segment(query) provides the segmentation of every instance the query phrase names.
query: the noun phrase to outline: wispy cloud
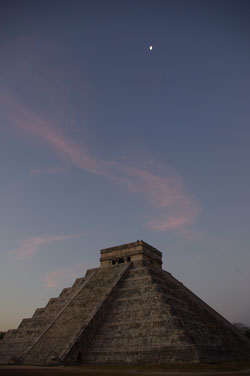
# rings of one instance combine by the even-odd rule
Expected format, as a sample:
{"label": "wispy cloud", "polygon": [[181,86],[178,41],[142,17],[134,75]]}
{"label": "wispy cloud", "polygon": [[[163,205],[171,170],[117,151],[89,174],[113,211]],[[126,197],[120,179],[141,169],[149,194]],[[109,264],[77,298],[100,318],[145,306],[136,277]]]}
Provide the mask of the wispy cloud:
{"label": "wispy cloud", "polygon": [[[147,168],[128,163],[123,163],[115,161],[105,161],[93,157],[84,145],[81,145],[62,133],[55,125],[44,120],[23,106],[11,96],[3,95],[0,94],[0,98],[8,112],[9,118],[14,126],[21,132],[29,137],[41,139],[55,152],[60,156],[67,166],[71,165],[88,172],[111,180],[127,190],[144,198],[148,206],[152,208],[154,213],[149,216],[147,223],[148,228],[157,231],[174,231],[183,229],[191,225],[197,217],[199,212],[199,208],[197,204],[185,190],[182,180],[177,173],[172,171],[161,175],[155,173],[154,164]],[[52,167],[47,170],[48,173],[55,174],[61,171]],[[42,170],[33,170],[33,174],[37,174],[42,173]]]}
{"label": "wispy cloud", "polygon": [[33,169],[30,171],[31,175],[40,175],[47,174],[56,175],[64,173],[68,170],[67,169],[66,167],[49,167],[45,168]]}
{"label": "wispy cloud", "polygon": [[4,104],[7,111],[7,115],[9,119],[19,132],[25,133],[29,137],[35,137],[46,142],[52,149],[72,165],[98,175],[104,175],[101,167],[97,162],[89,153],[84,145],[79,145],[68,137],[64,135],[52,124],[38,116],[23,106],[10,95],[0,93],[0,99],[3,105]]}
{"label": "wispy cloud", "polygon": [[79,238],[83,236],[83,234],[68,234],[64,235],[42,236],[34,237],[30,238],[23,242],[23,244],[18,248],[14,250],[8,251],[8,254],[19,260],[24,259],[30,258],[40,251],[41,247],[45,245],[66,240]]}
{"label": "wispy cloud", "polygon": [[54,288],[60,286],[64,286],[72,284],[75,278],[83,276],[83,272],[85,269],[83,266],[79,265],[72,265],[70,266],[62,267],[52,271],[46,274],[42,279],[43,285],[47,288]]}
{"label": "wispy cloud", "polygon": [[197,204],[185,191],[182,180],[172,169],[165,174],[165,176],[159,176],[148,169],[133,167],[113,162],[112,162],[113,172],[112,178],[122,185],[126,187],[129,191],[134,192],[145,198],[146,200],[155,210],[154,218],[149,219],[147,225],[151,230],[162,231],[179,230],[193,223],[197,217],[199,212],[199,208]]}

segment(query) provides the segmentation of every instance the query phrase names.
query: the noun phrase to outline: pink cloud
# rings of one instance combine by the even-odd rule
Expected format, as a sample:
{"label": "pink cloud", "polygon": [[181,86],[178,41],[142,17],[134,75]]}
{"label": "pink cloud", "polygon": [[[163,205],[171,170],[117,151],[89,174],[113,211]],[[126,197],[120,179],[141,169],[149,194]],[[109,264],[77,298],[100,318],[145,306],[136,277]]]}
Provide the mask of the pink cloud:
{"label": "pink cloud", "polygon": [[137,167],[133,167],[119,164],[118,166],[121,171],[122,172],[127,175],[125,183],[128,189],[132,191],[137,192],[142,194],[150,200],[153,206],[161,208],[170,206],[174,204],[183,195],[181,182],[178,177],[173,175],[166,178],[161,177],[156,175],[149,170],[141,169]]}
{"label": "pink cloud", "polygon": [[190,225],[194,222],[198,215],[199,211],[199,207],[189,195],[185,191],[182,179],[172,170],[164,177],[159,176],[148,170],[112,162],[113,172],[113,176],[119,184],[125,187],[130,191],[136,193],[145,198],[152,208],[156,209],[157,213],[155,214],[156,218],[149,220],[147,224],[148,228],[158,231],[166,231],[177,230]]}
{"label": "pink cloud", "polygon": [[64,173],[67,171],[66,167],[46,167],[48,168],[33,169],[30,171],[31,175],[38,175],[47,174],[56,175]]}
{"label": "pink cloud", "polygon": [[184,226],[189,225],[194,219],[191,212],[187,212],[185,217],[185,214],[174,217],[166,215],[166,217],[161,219],[161,220],[156,219],[148,222],[148,227],[154,230],[160,231],[177,230],[183,227]]}
{"label": "pink cloud", "polygon": [[82,276],[85,269],[83,266],[79,265],[72,265],[70,266],[62,267],[55,270],[46,274],[43,278],[42,281],[46,288],[54,288],[60,286],[70,285],[79,275]]}
{"label": "pink cloud", "polygon": [[83,145],[79,145],[64,135],[51,123],[42,119],[35,114],[19,104],[12,96],[0,94],[0,98],[8,112],[8,118],[16,128],[16,129],[30,137],[35,137],[44,141],[57,153],[58,153],[74,166],[99,175],[103,175],[102,169],[94,158],[91,156]]}
{"label": "pink cloud", "polygon": [[18,248],[16,250],[12,250],[8,252],[9,255],[13,255],[17,260],[23,259],[30,258],[40,251],[40,248],[44,245],[50,244],[55,242],[62,241],[70,239],[74,239],[79,238],[83,236],[83,234],[68,234],[64,235],[44,236],[37,237],[33,237],[24,241],[22,245]]}
{"label": "pink cloud", "polygon": [[[0,98],[7,108],[10,120],[19,131],[28,136],[34,138],[41,139],[55,151],[63,160],[67,165],[71,165],[88,172],[111,180],[127,190],[141,196],[154,211],[153,218],[149,219],[147,225],[151,230],[162,231],[168,231],[179,230],[192,224],[198,216],[199,210],[198,206],[185,190],[184,185],[181,178],[173,171],[169,172],[162,177],[155,173],[155,164],[151,159],[150,168],[142,168],[135,165],[113,161],[105,161],[94,158],[84,146],[77,143],[62,133],[55,125],[45,121],[32,112],[22,106],[10,96],[0,96]],[[51,168],[46,171],[49,173],[58,173],[60,170]],[[38,170],[33,170],[33,174],[42,173]]]}

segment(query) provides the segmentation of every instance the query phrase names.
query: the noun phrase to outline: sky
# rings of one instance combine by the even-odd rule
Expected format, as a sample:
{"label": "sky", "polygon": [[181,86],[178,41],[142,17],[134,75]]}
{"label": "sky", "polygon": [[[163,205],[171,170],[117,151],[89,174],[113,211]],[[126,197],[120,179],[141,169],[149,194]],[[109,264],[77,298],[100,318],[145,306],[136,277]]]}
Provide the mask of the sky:
{"label": "sky", "polygon": [[250,223],[250,174],[249,169],[250,141],[250,2],[240,0],[154,0],[28,1],[2,0],[0,6],[0,311],[0,330],[16,328],[24,317],[31,317],[36,308],[45,306],[50,297],[57,297],[62,289],[72,285],[75,279],[84,275],[87,269],[99,266],[100,249],[136,241],[143,240],[162,251],[164,268],[231,322],[241,322],[250,325],[249,273],[250,257],[249,227]]}

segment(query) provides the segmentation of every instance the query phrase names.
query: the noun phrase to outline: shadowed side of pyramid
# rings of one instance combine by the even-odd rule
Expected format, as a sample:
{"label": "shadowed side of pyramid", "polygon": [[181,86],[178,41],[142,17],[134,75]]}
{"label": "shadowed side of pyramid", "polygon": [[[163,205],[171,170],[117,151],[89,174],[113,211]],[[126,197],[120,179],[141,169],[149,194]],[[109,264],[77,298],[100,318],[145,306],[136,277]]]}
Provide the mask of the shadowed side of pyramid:
{"label": "shadowed side of pyramid", "polygon": [[0,363],[47,364],[51,365],[84,363],[91,364],[151,364],[217,362],[237,360],[250,360],[250,341],[246,338],[232,325],[167,272],[162,270],[162,253],[141,240],[133,243],[101,250],[101,267],[87,271],[85,278],[77,279],[72,288],[63,290],[58,298],[51,299],[45,308],[37,310],[31,319],[24,319],[16,331],[10,331],[0,343]]}

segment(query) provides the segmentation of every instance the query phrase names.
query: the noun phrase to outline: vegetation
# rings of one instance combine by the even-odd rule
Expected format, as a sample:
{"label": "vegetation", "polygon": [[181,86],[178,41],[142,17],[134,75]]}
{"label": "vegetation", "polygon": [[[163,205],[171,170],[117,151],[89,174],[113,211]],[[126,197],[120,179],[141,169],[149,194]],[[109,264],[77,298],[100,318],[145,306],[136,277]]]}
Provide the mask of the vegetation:
{"label": "vegetation", "polygon": [[233,325],[243,334],[246,335],[250,340],[250,327],[248,325],[241,323],[234,323]]}
{"label": "vegetation", "polygon": [[0,340],[2,340],[4,338],[5,332],[0,332]]}

